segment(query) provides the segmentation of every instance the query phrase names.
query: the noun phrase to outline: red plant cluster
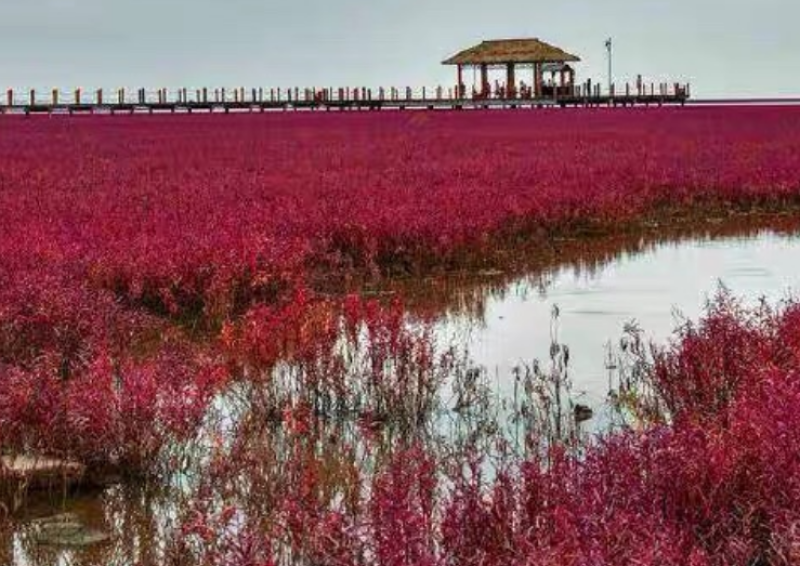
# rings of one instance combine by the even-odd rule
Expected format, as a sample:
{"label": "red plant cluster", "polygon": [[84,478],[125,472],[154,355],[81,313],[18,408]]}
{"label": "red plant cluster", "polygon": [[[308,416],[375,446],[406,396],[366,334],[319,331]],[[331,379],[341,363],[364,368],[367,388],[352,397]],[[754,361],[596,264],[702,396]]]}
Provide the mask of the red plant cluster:
{"label": "red plant cluster", "polygon": [[[274,384],[269,397],[267,412],[273,412],[284,404],[311,406],[315,413],[330,416],[357,415],[366,422],[389,420],[411,422],[427,417],[435,406],[440,388],[455,365],[453,350],[437,352],[432,335],[432,325],[426,320],[412,321],[398,297],[386,304],[354,294],[338,299],[314,299],[303,290],[297,292],[285,303],[276,306],[262,305],[250,309],[238,324],[226,323],[222,332],[223,349],[236,371],[255,381],[268,381]],[[276,376],[275,366],[280,360],[292,366]]]}
{"label": "red plant cluster", "polygon": [[613,226],[665,208],[681,210],[697,206],[779,206],[796,199],[800,183],[800,110],[791,107],[522,113],[516,112],[366,115],[276,115],[28,120],[9,118],[0,134],[0,287],[46,284],[81,285],[108,290],[128,303],[162,313],[224,315],[254,301],[272,299],[286,287],[326,268],[414,269],[443,262],[458,252],[477,254],[498,234],[538,231],[562,232],[589,225]]}
{"label": "red plant cluster", "polygon": [[111,469],[127,474],[149,473],[161,450],[178,441],[191,439],[197,430],[212,397],[228,379],[227,367],[205,354],[194,351],[187,344],[165,345],[157,354],[140,359],[116,356],[105,350],[87,353],[86,358],[73,366],[70,375],[64,375],[60,360],[45,356],[31,369],[12,367],[0,368],[0,447],[19,453],[48,454],[85,462],[95,470]]}

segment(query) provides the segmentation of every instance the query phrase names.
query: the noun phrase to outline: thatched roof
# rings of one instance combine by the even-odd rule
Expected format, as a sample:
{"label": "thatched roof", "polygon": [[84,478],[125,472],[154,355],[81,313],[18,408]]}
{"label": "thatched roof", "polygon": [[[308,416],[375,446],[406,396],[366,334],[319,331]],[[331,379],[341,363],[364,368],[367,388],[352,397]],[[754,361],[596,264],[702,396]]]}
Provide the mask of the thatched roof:
{"label": "thatched roof", "polygon": [[478,65],[483,64],[534,63],[574,62],[581,61],[578,57],[540,40],[536,38],[532,39],[512,39],[483,41],[482,43],[460,52],[442,63],[446,65]]}

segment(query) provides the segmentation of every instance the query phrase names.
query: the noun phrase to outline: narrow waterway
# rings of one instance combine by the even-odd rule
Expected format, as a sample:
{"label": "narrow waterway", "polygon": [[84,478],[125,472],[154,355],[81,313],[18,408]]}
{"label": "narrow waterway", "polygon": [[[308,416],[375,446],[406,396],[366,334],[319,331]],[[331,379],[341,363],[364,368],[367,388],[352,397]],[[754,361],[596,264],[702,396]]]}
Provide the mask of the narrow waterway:
{"label": "narrow waterway", "polygon": [[556,339],[570,348],[571,377],[577,393],[584,392],[587,403],[601,405],[608,392],[608,375],[605,362],[609,347],[616,347],[626,325],[632,323],[642,329],[646,340],[664,345],[678,326],[687,320],[696,320],[706,304],[723,286],[746,304],[752,305],[764,297],[771,305],[787,298],[800,287],[800,236],[775,233],[765,229],[755,234],[717,239],[699,238],[652,244],[640,253],[623,253],[608,263],[588,269],[572,266],[560,266],[543,273],[525,275],[503,284],[485,297],[479,316],[452,314],[441,321],[439,327],[441,342],[458,342],[468,351],[475,364],[485,369],[503,387],[507,387],[514,368],[538,360],[547,361],[553,332],[553,313],[557,309]]}

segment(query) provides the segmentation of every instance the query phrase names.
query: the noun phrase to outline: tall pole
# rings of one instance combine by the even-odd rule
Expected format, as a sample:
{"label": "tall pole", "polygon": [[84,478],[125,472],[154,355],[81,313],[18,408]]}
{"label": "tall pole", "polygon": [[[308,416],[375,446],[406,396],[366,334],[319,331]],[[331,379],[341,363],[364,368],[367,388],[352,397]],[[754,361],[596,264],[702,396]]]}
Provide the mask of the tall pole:
{"label": "tall pole", "polygon": [[607,50],[608,64],[608,86],[609,94],[611,93],[613,81],[612,66],[612,54],[613,56],[612,47],[612,38],[608,38],[606,41],[605,46]]}

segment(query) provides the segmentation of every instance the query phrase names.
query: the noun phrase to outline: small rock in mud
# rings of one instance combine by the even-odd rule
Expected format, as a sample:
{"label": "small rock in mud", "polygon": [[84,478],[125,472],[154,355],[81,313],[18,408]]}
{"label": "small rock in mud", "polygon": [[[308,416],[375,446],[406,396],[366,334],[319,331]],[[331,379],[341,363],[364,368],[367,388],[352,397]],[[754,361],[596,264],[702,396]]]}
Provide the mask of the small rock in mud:
{"label": "small rock in mud", "polygon": [[110,537],[105,533],[87,527],[81,523],[77,515],[73,513],[64,513],[48,517],[34,520],[30,523],[34,528],[33,538],[41,545],[69,547],[84,547],[107,542]]}
{"label": "small rock in mud", "polygon": [[22,482],[30,489],[44,488],[64,483],[71,484],[80,481],[86,471],[86,467],[82,463],[35,455],[18,455],[14,456],[0,456],[0,468],[6,476],[7,480]]}
{"label": "small rock in mud", "polygon": [[574,406],[574,414],[576,423],[581,423],[592,419],[594,415],[593,411],[590,407],[583,405],[579,404]]}
{"label": "small rock in mud", "polygon": [[493,277],[497,277],[501,276],[505,274],[505,272],[500,270],[494,269],[485,269],[487,270],[482,270],[478,272],[479,276],[488,278]]}

